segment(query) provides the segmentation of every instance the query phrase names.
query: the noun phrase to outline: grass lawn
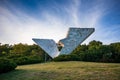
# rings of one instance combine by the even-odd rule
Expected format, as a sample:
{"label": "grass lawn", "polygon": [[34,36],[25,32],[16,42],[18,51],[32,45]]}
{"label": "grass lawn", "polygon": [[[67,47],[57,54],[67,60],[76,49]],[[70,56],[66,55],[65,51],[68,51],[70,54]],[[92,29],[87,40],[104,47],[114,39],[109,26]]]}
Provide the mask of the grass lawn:
{"label": "grass lawn", "polygon": [[39,64],[26,65],[20,66],[17,67],[16,70],[6,73],[2,74],[0,74],[0,80],[120,80],[120,64],[118,63],[119,64],[113,63],[99,63],[87,62],[83,62],[71,61],[69,62],[51,62]]}

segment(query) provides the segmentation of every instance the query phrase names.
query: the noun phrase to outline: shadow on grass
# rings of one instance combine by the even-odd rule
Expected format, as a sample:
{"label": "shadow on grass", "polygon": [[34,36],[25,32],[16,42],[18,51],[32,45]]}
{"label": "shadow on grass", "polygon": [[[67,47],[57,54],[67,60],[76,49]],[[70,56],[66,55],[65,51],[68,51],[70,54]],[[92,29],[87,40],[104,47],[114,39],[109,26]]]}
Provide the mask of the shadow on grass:
{"label": "shadow on grass", "polygon": [[[15,78],[18,78],[18,77],[23,75],[24,74],[28,73],[28,71],[26,70],[19,69],[15,69],[15,70],[5,73],[0,74],[0,80],[11,80]],[[16,80],[17,80],[18,79],[16,79]]]}
{"label": "shadow on grass", "polygon": [[45,71],[41,70],[43,71],[39,70],[40,71],[34,70],[27,70],[21,69],[18,69],[11,71],[7,73],[0,74],[0,80],[52,80],[60,75],[56,72],[51,71],[47,71],[43,70]]}
{"label": "shadow on grass", "polygon": [[71,78],[69,74],[65,72],[61,72],[63,71],[59,72],[55,71],[39,70],[40,71],[34,70],[28,70],[20,69],[16,69],[16,70],[6,73],[0,75],[0,80],[71,80]]}

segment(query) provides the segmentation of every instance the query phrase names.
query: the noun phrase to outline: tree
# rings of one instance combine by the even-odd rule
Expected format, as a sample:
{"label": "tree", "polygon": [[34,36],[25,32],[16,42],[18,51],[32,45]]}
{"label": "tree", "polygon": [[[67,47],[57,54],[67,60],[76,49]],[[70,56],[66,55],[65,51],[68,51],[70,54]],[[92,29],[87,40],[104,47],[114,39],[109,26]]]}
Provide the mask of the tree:
{"label": "tree", "polygon": [[120,42],[116,42],[118,43],[111,43],[110,45],[111,49],[112,57],[114,60],[114,62],[120,62]]}
{"label": "tree", "polygon": [[12,46],[8,44],[0,44],[0,56],[4,56],[8,54],[9,54],[9,52],[12,48]]}

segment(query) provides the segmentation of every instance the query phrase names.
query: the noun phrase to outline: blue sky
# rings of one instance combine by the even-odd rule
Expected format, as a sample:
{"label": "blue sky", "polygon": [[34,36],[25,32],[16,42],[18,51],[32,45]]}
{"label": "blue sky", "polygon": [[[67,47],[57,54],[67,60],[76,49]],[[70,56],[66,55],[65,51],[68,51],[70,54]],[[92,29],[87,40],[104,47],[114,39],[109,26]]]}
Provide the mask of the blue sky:
{"label": "blue sky", "polygon": [[97,40],[101,41],[105,44],[107,44],[115,42],[120,42],[120,0],[0,0],[0,43],[7,44],[25,43],[29,44],[33,44],[32,38],[37,38],[54,39],[56,42],[63,38],[65,38],[69,27],[89,28],[91,27],[95,28],[95,32],[88,38],[82,43],[88,43],[92,40]]}

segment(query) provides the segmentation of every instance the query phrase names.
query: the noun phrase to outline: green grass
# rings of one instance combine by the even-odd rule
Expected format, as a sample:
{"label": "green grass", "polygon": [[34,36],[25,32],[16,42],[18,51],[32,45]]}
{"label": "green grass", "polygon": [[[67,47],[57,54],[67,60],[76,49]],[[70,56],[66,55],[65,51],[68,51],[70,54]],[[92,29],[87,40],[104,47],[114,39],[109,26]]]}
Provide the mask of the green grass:
{"label": "green grass", "polygon": [[16,70],[12,71],[8,73],[1,74],[0,76],[0,80],[120,80],[120,64],[118,63],[119,64],[113,63],[99,63],[87,62],[83,62],[72,61],[68,62],[51,62],[39,64],[26,65],[20,66],[17,67]]}

